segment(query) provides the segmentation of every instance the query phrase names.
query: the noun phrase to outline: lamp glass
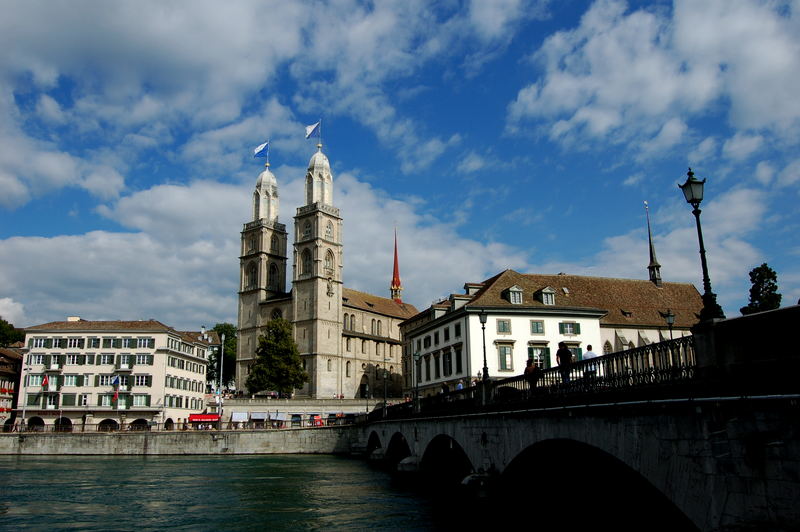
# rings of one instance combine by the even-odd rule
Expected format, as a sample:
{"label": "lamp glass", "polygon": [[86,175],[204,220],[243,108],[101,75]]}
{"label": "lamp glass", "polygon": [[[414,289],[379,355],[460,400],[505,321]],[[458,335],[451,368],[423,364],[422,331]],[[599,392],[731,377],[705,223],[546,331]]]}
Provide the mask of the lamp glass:
{"label": "lamp glass", "polygon": [[481,311],[481,312],[479,315],[480,323],[485,324],[486,324],[487,320],[487,314],[485,311]]}

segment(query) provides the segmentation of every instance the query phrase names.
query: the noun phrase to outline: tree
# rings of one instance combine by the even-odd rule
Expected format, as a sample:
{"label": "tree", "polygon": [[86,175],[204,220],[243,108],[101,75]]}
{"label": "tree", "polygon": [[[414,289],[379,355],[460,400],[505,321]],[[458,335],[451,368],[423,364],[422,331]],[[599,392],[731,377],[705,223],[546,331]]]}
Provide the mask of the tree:
{"label": "tree", "polygon": [[290,395],[294,389],[302,387],[308,380],[308,375],[302,366],[298,348],[292,337],[292,328],[290,323],[284,319],[279,318],[268,321],[263,335],[259,337],[259,343],[256,353],[257,360],[252,368],[245,384],[250,393],[266,390],[274,390],[284,395]]}
{"label": "tree", "polygon": [[7,347],[16,342],[24,342],[25,336],[24,330],[17,329],[10,323],[1,317],[0,318],[0,347]]}
{"label": "tree", "polygon": [[[235,377],[237,342],[237,329],[233,324],[227,323],[217,323],[211,330],[216,332],[221,337],[225,333],[225,339],[223,363],[223,373],[224,385],[227,386],[231,384]],[[207,380],[212,383],[218,383],[219,379],[218,370],[218,353],[212,353],[210,357],[210,362],[207,367]]]}
{"label": "tree", "polygon": [[749,294],[749,304],[741,308],[740,312],[745,315],[768,310],[776,309],[780,306],[782,295],[777,292],[777,273],[765,263],[761,265],[751,270],[749,274],[752,285]]}

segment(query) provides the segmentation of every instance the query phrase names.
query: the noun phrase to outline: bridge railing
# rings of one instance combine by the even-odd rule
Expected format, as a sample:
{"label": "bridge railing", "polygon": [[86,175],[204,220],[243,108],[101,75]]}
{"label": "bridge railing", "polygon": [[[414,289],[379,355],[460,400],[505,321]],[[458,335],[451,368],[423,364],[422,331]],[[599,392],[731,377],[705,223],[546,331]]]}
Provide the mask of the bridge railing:
{"label": "bridge railing", "polygon": [[[543,370],[535,381],[521,375],[505,379],[489,381],[484,389],[483,383],[462,389],[419,399],[419,404],[407,403],[391,406],[387,410],[387,417],[396,418],[458,412],[528,400],[555,398],[559,401],[566,397],[628,389],[646,386],[673,384],[690,381],[695,377],[696,362],[694,340],[693,336],[688,336],[572,363],[568,369],[556,367]],[[383,412],[375,411],[369,415],[369,422],[383,418]]]}
{"label": "bridge railing", "polygon": [[554,391],[577,392],[596,392],[657,384],[663,384],[689,380],[693,378],[696,364],[693,336],[679,338],[572,363],[568,368],[555,367],[543,370],[538,379],[529,379],[522,375],[491,382],[492,401],[502,401],[516,395],[537,395]]}

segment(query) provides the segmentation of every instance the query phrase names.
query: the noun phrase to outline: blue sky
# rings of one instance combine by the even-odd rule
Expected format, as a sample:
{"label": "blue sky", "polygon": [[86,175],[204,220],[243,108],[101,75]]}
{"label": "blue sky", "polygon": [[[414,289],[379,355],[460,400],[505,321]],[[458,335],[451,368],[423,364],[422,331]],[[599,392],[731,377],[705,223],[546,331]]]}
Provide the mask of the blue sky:
{"label": "blue sky", "polygon": [[663,279],[702,284],[693,215],[676,185],[684,181],[688,165],[707,182],[702,218],[713,288],[729,317],[747,302],[749,269],[767,261],[778,273],[784,305],[800,298],[798,190],[800,181],[800,2],[723,0],[662,2],[481,0],[431,2],[334,0],[325,2],[194,2],[4,1],[0,29],[0,315],[21,327],[77,315],[90,319],[156,319],[183,329],[236,320],[239,231],[250,215],[250,196],[263,161],[251,158],[253,147],[270,138],[272,168],[280,184],[282,221],[289,224],[302,199],[302,177],[315,145],[303,138],[304,126],[323,117],[323,141],[334,171],[334,201],[344,215],[345,281],[349,287],[387,296],[391,277],[393,229],[397,227],[405,299],[420,307],[507,268],[528,272],[648,278],[644,200],[648,201]]}

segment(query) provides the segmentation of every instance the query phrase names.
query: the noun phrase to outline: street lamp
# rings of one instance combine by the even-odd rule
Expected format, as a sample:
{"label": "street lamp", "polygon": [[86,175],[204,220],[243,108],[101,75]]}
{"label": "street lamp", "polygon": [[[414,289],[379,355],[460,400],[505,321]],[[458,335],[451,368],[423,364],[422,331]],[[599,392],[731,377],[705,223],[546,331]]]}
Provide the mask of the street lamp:
{"label": "street lamp", "polygon": [[701,180],[695,178],[691,168],[688,169],[686,182],[682,185],[678,185],[682,191],[687,202],[693,206],[693,211],[696,221],[703,275],[703,280],[704,292],[702,296],[703,307],[700,313],[700,321],[708,321],[717,318],[725,318],[722,308],[718,304],[716,300],[716,296],[712,291],[709,277],[700,221],[700,211],[699,206],[703,199],[703,194],[705,179]]}
{"label": "street lamp", "polygon": [[487,388],[489,381],[489,375],[488,371],[486,349],[485,326],[487,319],[487,314],[485,310],[481,310],[479,317],[482,329],[483,347],[483,364],[482,377],[480,377],[481,373],[479,371],[479,378],[481,378],[481,403],[484,407],[487,403]]}
{"label": "street lamp", "polygon": [[412,354],[413,360],[414,390],[414,409],[417,414],[419,411],[419,375],[420,371],[419,365],[422,354],[418,351]]}
{"label": "street lamp", "polygon": [[667,312],[662,316],[664,317],[669,329],[670,339],[671,340],[673,339],[673,335],[672,330],[674,324],[675,318],[674,312],[673,314],[671,310],[672,309],[667,309]]}

